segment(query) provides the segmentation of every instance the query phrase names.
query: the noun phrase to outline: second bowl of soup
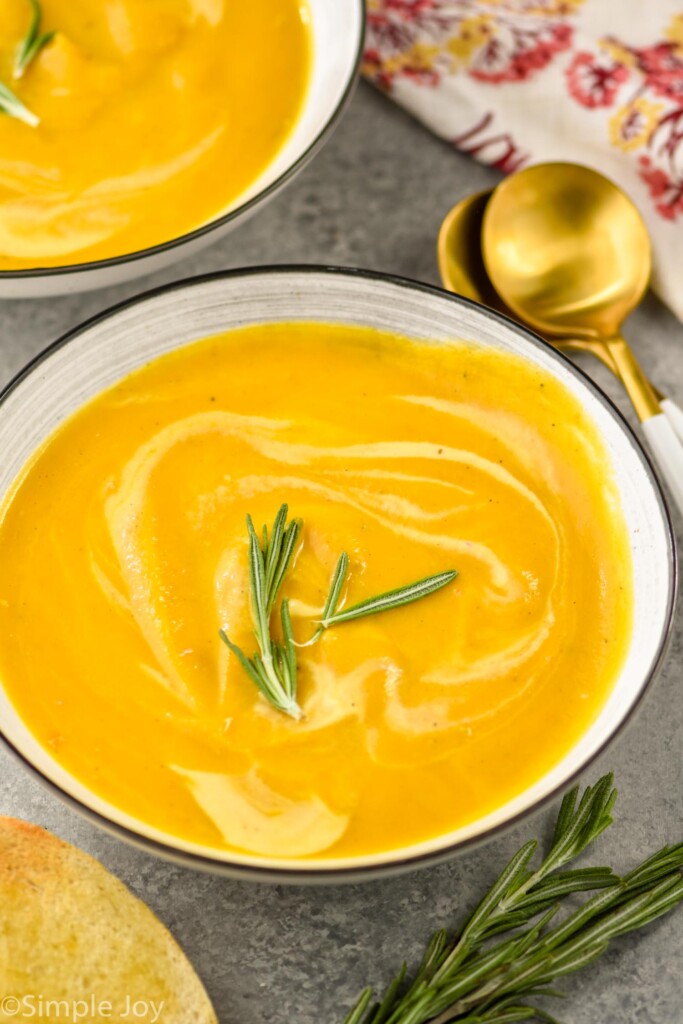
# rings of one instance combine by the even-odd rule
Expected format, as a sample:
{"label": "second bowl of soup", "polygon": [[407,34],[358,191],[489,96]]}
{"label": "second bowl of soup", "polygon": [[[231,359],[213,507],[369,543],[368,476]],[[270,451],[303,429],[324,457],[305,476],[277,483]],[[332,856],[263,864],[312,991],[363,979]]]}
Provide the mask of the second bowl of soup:
{"label": "second bowl of soup", "polygon": [[34,15],[30,0],[4,0],[0,34],[0,85],[14,96],[14,102],[0,101],[0,297],[28,297],[99,287],[159,269],[219,237],[283,186],[309,158],[337,120],[349,96],[358,69],[364,26],[364,0],[250,0],[246,4],[219,0],[116,0],[102,5],[83,0],[43,0],[39,7],[42,44],[23,67],[17,57]]}

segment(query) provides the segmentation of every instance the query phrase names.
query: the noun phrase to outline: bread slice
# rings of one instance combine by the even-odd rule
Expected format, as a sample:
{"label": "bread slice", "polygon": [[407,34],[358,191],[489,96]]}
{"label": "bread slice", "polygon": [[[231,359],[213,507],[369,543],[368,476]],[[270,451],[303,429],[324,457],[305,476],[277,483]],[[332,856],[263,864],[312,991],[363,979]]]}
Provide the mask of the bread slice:
{"label": "bread slice", "polygon": [[[172,936],[147,907],[97,861],[39,827],[11,818],[0,816],[0,1020],[62,1020],[72,1024],[109,1021],[130,1024],[216,1024],[215,1013],[200,980]],[[45,1004],[58,1000],[67,1001],[60,1006]]]}

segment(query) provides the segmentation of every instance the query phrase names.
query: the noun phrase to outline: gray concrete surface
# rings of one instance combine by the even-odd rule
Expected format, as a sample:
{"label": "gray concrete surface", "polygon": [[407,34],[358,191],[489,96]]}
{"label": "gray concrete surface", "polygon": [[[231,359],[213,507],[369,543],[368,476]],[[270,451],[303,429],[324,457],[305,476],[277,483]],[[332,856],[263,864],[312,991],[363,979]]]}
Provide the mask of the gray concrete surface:
{"label": "gray concrete surface", "polygon": [[[96,856],[143,898],[172,930],[204,979],[222,1024],[336,1024],[363,984],[386,982],[404,957],[415,963],[431,930],[459,921],[507,859],[530,834],[546,835],[552,818],[550,810],[478,850],[444,865],[392,880],[326,889],[274,888],[224,880],[168,865],[99,831],[59,802],[2,750],[0,754],[0,811],[38,822]],[[0,304],[0,380],[6,381],[34,354],[68,328],[126,296],[177,277],[248,264],[295,261],[366,266],[437,283],[435,240],[441,217],[456,199],[494,183],[497,175],[450,150],[380,96],[363,85],[333,139],[297,181],[260,214],[221,243],[175,269],[136,284],[80,297]],[[664,843],[683,839],[682,803],[683,759],[683,613],[679,610],[675,638],[659,681],[633,724],[586,775],[586,782],[609,769],[615,770],[620,791],[616,825],[599,843],[598,859],[624,870]],[[640,935],[619,941],[602,962],[562,984],[570,998],[555,1011],[566,1024],[681,1024],[683,1020],[683,909]],[[651,296],[627,324],[627,333],[651,377],[683,403],[683,327]],[[627,414],[629,410],[622,393],[602,368],[583,362]]]}

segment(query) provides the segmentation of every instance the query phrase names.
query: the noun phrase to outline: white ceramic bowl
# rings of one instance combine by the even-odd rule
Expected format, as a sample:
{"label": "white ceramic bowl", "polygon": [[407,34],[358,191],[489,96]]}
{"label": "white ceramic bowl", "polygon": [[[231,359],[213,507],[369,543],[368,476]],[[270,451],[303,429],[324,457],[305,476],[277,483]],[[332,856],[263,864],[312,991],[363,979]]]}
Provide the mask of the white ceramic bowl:
{"label": "white ceramic bowl", "polygon": [[612,460],[629,531],[635,580],[635,623],[625,665],[600,716],[561,762],[522,795],[468,826],[408,848],[356,859],[288,861],[228,853],[188,843],[149,827],[102,800],[60,766],[29,732],[0,685],[0,729],[7,743],[46,783],[103,826],[154,851],[197,867],[274,881],[337,881],[396,871],[439,860],[497,831],[556,795],[587,765],[622,728],[647,689],[662,659],[671,625],[675,588],[675,557],[671,528],[661,491],[637,439],[604,394],[562,355],[526,330],[488,309],[428,286],[361,271],[301,267],[271,268],[219,274],[162,288],[103,313],[55,343],[24,370],[0,398],[0,501],[29,456],[65,417],[102,390],[151,359],[201,337],[250,324],[304,319],[363,325],[431,341],[467,340],[477,345],[518,353],[559,380],[575,395],[600,432]]}
{"label": "white ceramic bowl", "polygon": [[311,17],[313,56],[310,82],[302,111],[290,137],[271,163],[245,193],[220,216],[191,232],[153,247],[109,259],[49,268],[14,271],[0,271],[0,298],[26,298],[68,294],[110,286],[160,270],[216,241],[245,220],[277,193],[303,168],[331,134],[352,94],[361,61],[365,26],[365,0],[308,0]]}

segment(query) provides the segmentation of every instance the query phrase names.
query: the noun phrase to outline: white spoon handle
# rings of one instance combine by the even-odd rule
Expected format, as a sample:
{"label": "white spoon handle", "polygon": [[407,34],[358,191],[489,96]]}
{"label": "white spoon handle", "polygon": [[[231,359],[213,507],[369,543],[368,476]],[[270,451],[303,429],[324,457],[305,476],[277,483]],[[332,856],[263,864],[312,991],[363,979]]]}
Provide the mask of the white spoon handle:
{"label": "white spoon handle", "polygon": [[666,415],[679,439],[683,442],[683,409],[670,399],[665,398],[660,401],[660,406],[662,410]]}
{"label": "white spoon handle", "polygon": [[656,463],[681,514],[683,514],[683,446],[675,433],[671,423],[663,412],[643,421],[642,427]]}

